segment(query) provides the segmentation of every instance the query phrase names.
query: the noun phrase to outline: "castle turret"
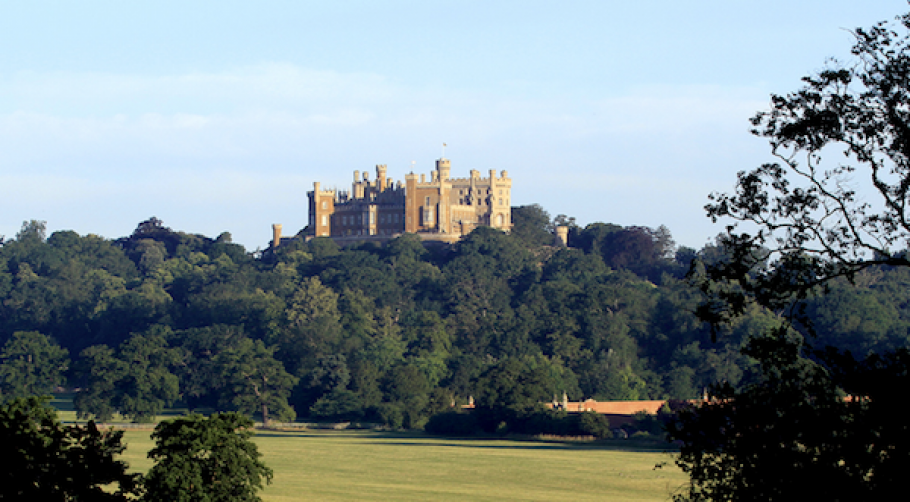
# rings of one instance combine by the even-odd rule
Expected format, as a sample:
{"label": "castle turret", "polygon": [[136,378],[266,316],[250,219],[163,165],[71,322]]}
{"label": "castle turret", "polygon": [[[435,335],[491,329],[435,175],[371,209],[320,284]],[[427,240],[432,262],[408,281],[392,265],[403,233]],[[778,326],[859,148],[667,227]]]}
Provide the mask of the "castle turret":
{"label": "castle turret", "polygon": [[331,219],[334,212],[334,207],[336,195],[335,190],[322,190],[320,182],[314,182],[314,191],[308,192],[309,200],[309,218],[311,235],[318,236],[327,236],[331,235]]}
{"label": "castle turret", "polygon": [[272,226],[273,232],[272,249],[276,248],[280,245],[282,233],[282,224],[273,224]]}
{"label": "castle turret", "polygon": [[556,229],[556,239],[558,244],[566,248],[568,244],[568,230],[569,230],[568,226],[557,226]]}
{"label": "castle turret", "polygon": [[439,180],[445,180],[449,179],[450,175],[450,169],[451,167],[449,159],[442,158],[436,161],[436,169],[438,173]]}
{"label": "castle turret", "polygon": [[377,187],[379,192],[384,191],[386,187],[387,165],[376,165],[377,181]]}
{"label": "castle turret", "polygon": [[[414,233],[418,231],[419,211],[419,205],[417,197],[418,174],[410,173],[405,176],[406,184],[405,192],[406,196],[405,207],[405,225],[404,227],[406,232]],[[420,183],[424,183],[423,175],[419,175]]]}

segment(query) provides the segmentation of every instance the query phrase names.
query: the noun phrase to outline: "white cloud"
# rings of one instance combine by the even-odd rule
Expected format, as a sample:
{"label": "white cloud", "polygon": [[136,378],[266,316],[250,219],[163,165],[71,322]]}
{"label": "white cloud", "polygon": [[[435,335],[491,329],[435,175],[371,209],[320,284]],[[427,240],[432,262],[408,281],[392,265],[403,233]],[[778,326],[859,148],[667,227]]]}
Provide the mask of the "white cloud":
{"label": "white cloud", "polygon": [[261,64],[219,73],[195,73],[180,75],[125,75],[101,73],[48,73],[20,72],[0,81],[0,109],[8,112],[55,109],[67,114],[98,116],[106,112],[135,114],[152,113],[170,114],[204,110],[244,110],[275,107],[287,108],[308,107],[318,108],[327,103],[380,103],[396,94],[396,88],[379,75],[356,73],[342,74],[331,71],[310,70],[287,64]]}
{"label": "white cloud", "polygon": [[[81,213],[88,232],[100,214],[127,232],[147,216],[168,214],[196,225],[231,231],[237,240],[251,248],[268,239],[259,230],[285,215],[305,220],[305,191],[316,181],[345,187],[353,170],[388,162],[392,176],[400,179],[416,159],[419,172],[426,172],[444,140],[457,169],[508,169],[515,182],[515,203],[539,202],[553,205],[551,212],[573,214],[583,221],[617,220],[616,211],[629,211],[631,220],[647,211],[635,209],[660,192],[659,210],[703,218],[692,194],[703,186],[705,196],[719,180],[727,185],[748,150],[747,118],[764,106],[764,92],[755,88],[690,87],[648,87],[621,96],[531,98],[439,88],[412,88],[379,75],[316,71],[286,64],[267,64],[220,73],[155,76],[79,73],[19,74],[0,83],[0,137],[3,173],[28,173],[0,179],[3,215],[21,214],[2,224],[14,232],[22,220],[46,214],[52,229],[56,211],[70,221]],[[608,192],[610,203],[580,202]],[[16,186],[40,187],[27,197],[17,191]],[[109,215],[111,204],[121,209]]]}

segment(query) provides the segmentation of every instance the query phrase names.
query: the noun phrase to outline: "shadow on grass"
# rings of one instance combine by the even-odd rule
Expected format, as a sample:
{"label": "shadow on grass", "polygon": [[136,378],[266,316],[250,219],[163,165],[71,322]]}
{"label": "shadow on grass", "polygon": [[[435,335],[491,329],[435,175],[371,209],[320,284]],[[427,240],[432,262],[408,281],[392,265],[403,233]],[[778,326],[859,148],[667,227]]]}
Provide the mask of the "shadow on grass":
{"label": "shadow on grass", "polygon": [[534,450],[608,450],[622,452],[637,452],[660,453],[672,452],[678,450],[674,445],[658,441],[626,440],[564,441],[556,439],[541,439],[529,437],[474,436],[464,437],[451,437],[430,435],[417,432],[397,431],[368,431],[364,430],[348,431],[321,430],[285,431],[261,429],[256,431],[256,437],[270,437],[312,439],[335,437],[347,437],[362,444],[384,444],[392,446],[431,446],[435,447]]}

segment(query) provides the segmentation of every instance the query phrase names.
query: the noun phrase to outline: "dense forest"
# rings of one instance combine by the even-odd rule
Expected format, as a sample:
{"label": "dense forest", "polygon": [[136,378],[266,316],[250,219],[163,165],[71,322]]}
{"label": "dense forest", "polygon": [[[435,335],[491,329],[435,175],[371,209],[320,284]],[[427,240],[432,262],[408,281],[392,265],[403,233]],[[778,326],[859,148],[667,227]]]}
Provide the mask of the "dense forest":
{"label": "dense forest", "polygon": [[[133,420],[144,421],[169,406],[180,405],[193,410],[237,410],[267,419],[362,420],[397,427],[421,427],[430,416],[473,398],[479,406],[551,400],[565,392],[571,400],[685,399],[698,397],[709,384],[722,381],[736,385],[749,379],[755,367],[739,350],[745,340],[766,330],[778,314],[757,307],[718,334],[694,315],[702,294],[691,285],[691,275],[724,256],[724,248],[715,244],[698,250],[675,246],[669,230],[595,223],[582,228],[563,216],[553,219],[538,205],[513,208],[514,231],[509,234],[481,227],[454,245],[426,244],[408,233],[382,245],[370,243],[340,249],[331,239],[294,240],[275,249],[250,254],[226,233],[214,238],[171,230],[155,218],[142,222],[130,236],[114,240],[62,230],[47,236],[43,222],[26,222],[18,234],[0,245],[0,389],[5,397],[45,393],[59,387],[78,390],[74,403],[82,416],[108,420],[117,412]],[[808,301],[807,308],[820,341],[862,354],[908,344],[910,317],[910,270],[879,267],[858,274],[854,286],[833,282],[826,295]],[[569,247],[554,245],[553,226],[569,225]]]}

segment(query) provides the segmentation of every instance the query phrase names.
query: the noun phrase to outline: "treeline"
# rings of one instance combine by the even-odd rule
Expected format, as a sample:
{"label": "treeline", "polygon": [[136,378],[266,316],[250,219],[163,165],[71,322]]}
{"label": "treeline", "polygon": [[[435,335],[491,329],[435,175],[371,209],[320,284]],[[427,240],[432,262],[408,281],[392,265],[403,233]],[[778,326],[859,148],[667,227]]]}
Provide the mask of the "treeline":
{"label": "treeline", "polygon": [[[743,341],[772,323],[775,314],[755,309],[718,338],[693,313],[701,298],[685,278],[693,263],[717,261],[724,251],[715,245],[698,250],[674,246],[669,230],[596,224],[581,228],[562,216],[552,220],[538,205],[513,209],[515,229],[509,234],[482,227],[455,245],[424,245],[415,235],[404,235],[383,245],[365,244],[342,249],[329,239],[298,240],[252,255],[225,234],[212,238],[171,230],[154,218],[140,224],[131,236],[113,240],[65,231],[46,236],[42,222],[29,222],[0,248],[0,389],[4,396],[39,394],[61,385],[77,390],[75,404],[81,416],[107,420],[117,412],[140,422],[175,404],[198,410],[236,410],[268,419],[361,420],[397,427],[422,427],[429,417],[473,399],[479,408],[518,407],[567,395],[571,399],[624,400],[698,397],[714,381],[737,383],[748,377],[752,366],[738,350]],[[857,277],[860,288],[840,287],[809,305],[819,333],[837,345],[862,353],[882,347],[907,344],[910,318],[909,272],[880,268]],[[569,224],[569,248],[553,246],[552,226]]]}

